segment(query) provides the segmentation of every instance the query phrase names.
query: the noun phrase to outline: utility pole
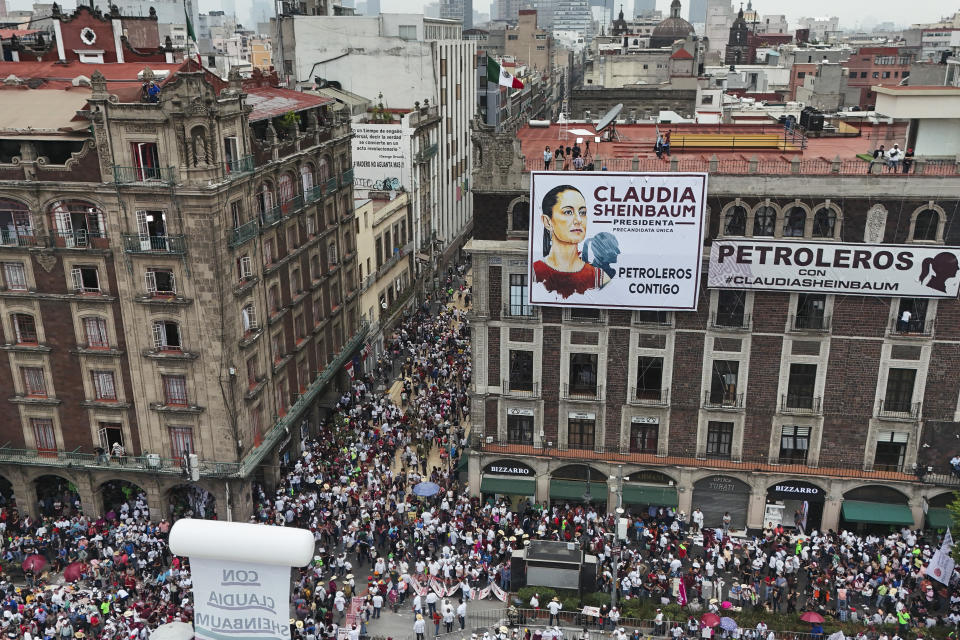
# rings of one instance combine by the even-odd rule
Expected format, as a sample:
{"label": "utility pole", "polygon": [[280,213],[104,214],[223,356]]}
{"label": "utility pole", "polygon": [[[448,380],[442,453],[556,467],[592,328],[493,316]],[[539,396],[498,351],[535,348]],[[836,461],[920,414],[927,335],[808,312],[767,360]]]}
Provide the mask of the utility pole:
{"label": "utility pole", "polygon": [[613,564],[613,588],[611,592],[611,609],[617,606],[618,593],[619,587],[619,563],[622,556],[622,545],[625,541],[620,538],[619,531],[620,521],[624,512],[622,505],[623,482],[622,465],[618,465],[617,498],[616,519],[614,533],[614,545],[618,550],[614,555]]}

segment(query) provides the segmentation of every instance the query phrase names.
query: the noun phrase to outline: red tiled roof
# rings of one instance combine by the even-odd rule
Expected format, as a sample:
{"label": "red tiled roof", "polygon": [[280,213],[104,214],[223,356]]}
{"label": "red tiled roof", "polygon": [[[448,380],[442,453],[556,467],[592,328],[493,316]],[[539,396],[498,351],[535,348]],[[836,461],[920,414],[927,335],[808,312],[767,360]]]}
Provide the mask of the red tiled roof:
{"label": "red tiled roof", "polygon": [[21,37],[42,32],[41,30],[25,29],[0,29],[0,40],[9,39],[13,36]]}
{"label": "red tiled roof", "polygon": [[75,78],[81,75],[90,78],[98,70],[107,79],[108,83],[127,82],[140,82],[137,75],[147,67],[154,71],[168,71],[172,74],[181,68],[182,64],[148,63],[127,63],[87,64],[74,61],[65,63],[46,61],[26,61],[22,62],[0,62],[0,80],[13,75],[23,80],[33,78],[46,80],[47,84],[39,88],[64,89],[64,82],[68,85]]}
{"label": "red tiled roof", "polygon": [[250,121],[257,121],[326,104],[333,103],[333,99],[283,88],[269,87],[254,87],[246,89],[247,94],[246,103],[252,106],[253,110],[250,116]]}
{"label": "red tiled roof", "polygon": [[670,59],[679,60],[689,60],[694,58],[685,48],[680,48],[670,56]]}

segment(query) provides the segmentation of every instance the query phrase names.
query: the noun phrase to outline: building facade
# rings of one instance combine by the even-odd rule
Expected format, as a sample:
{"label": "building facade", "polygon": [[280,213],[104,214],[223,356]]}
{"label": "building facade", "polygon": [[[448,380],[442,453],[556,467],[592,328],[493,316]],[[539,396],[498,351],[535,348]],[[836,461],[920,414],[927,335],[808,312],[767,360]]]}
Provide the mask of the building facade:
{"label": "building facade", "polygon": [[[485,162],[476,164],[474,192],[477,221],[468,252],[472,255],[475,299],[471,322],[475,354],[471,415],[476,429],[468,468],[473,493],[557,503],[593,502],[612,510],[618,503],[635,512],[651,506],[673,506],[687,514],[700,507],[709,526],[718,526],[724,512],[732,514],[735,529],[759,529],[779,510],[789,525],[796,510],[809,510],[807,528],[870,527],[879,510],[897,514],[896,523],[920,526],[947,503],[958,480],[948,471],[951,442],[960,423],[960,385],[955,374],[960,305],[954,298],[924,299],[708,289],[702,282],[697,312],[639,312],[530,306],[528,301],[529,181],[515,131],[494,133],[479,126],[474,139]],[[805,241],[937,246],[960,244],[953,220],[960,195],[958,175],[911,176],[892,185],[881,176],[775,175],[744,167],[743,175],[711,173],[708,186],[709,228],[705,238],[704,261],[715,238],[760,236]]]}
{"label": "building facade", "polygon": [[[0,455],[0,471],[22,510],[33,514],[72,492],[86,514],[97,516],[112,508],[111,497],[125,488],[144,492],[155,515],[247,519],[253,512],[253,481],[269,488],[320,419],[318,401],[346,377],[342,370],[365,338],[359,312],[349,124],[332,119],[330,100],[277,88],[276,77],[256,76],[244,84],[236,74],[227,83],[190,62],[153,71],[137,65],[98,65],[85,85],[59,87],[65,68],[54,67],[38,89],[8,88],[0,93],[5,109],[15,109],[22,96],[57,107],[42,120],[22,108],[23,130],[31,123],[33,134],[4,142],[0,162],[0,262],[4,263],[0,310],[4,352],[0,383],[9,393],[0,405],[3,438],[10,443]],[[142,95],[139,83],[157,82],[157,96]]]}

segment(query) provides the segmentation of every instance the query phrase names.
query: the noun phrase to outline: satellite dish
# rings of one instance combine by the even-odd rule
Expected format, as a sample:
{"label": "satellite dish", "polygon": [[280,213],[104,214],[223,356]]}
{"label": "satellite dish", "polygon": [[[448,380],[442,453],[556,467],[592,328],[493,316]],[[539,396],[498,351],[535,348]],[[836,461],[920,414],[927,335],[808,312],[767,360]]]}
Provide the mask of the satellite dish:
{"label": "satellite dish", "polygon": [[623,109],[623,103],[618,103],[599,119],[596,125],[596,131],[599,133],[615,122],[617,117]]}

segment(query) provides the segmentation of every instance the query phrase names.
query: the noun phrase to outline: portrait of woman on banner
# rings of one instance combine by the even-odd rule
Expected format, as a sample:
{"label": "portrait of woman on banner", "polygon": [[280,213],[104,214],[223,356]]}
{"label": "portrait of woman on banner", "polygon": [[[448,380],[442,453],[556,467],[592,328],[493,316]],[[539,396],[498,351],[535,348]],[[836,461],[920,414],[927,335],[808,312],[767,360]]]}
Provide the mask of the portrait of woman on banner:
{"label": "portrait of woman on banner", "polygon": [[548,292],[554,293],[565,299],[574,294],[584,294],[591,290],[601,288],[610,281],[611,264],[616,261],[619,250],[614,239],[612,245],[604,239],[596,244],[594,255],[590,256],[589,246],[592,241],[587,239],[587,205],[583,194],[576,188],[570,185],[559,185],[546,193],[541,202],[541,219],[543,226],[543,259],[535,261],[533,267],[535,281],[542,284]]}

